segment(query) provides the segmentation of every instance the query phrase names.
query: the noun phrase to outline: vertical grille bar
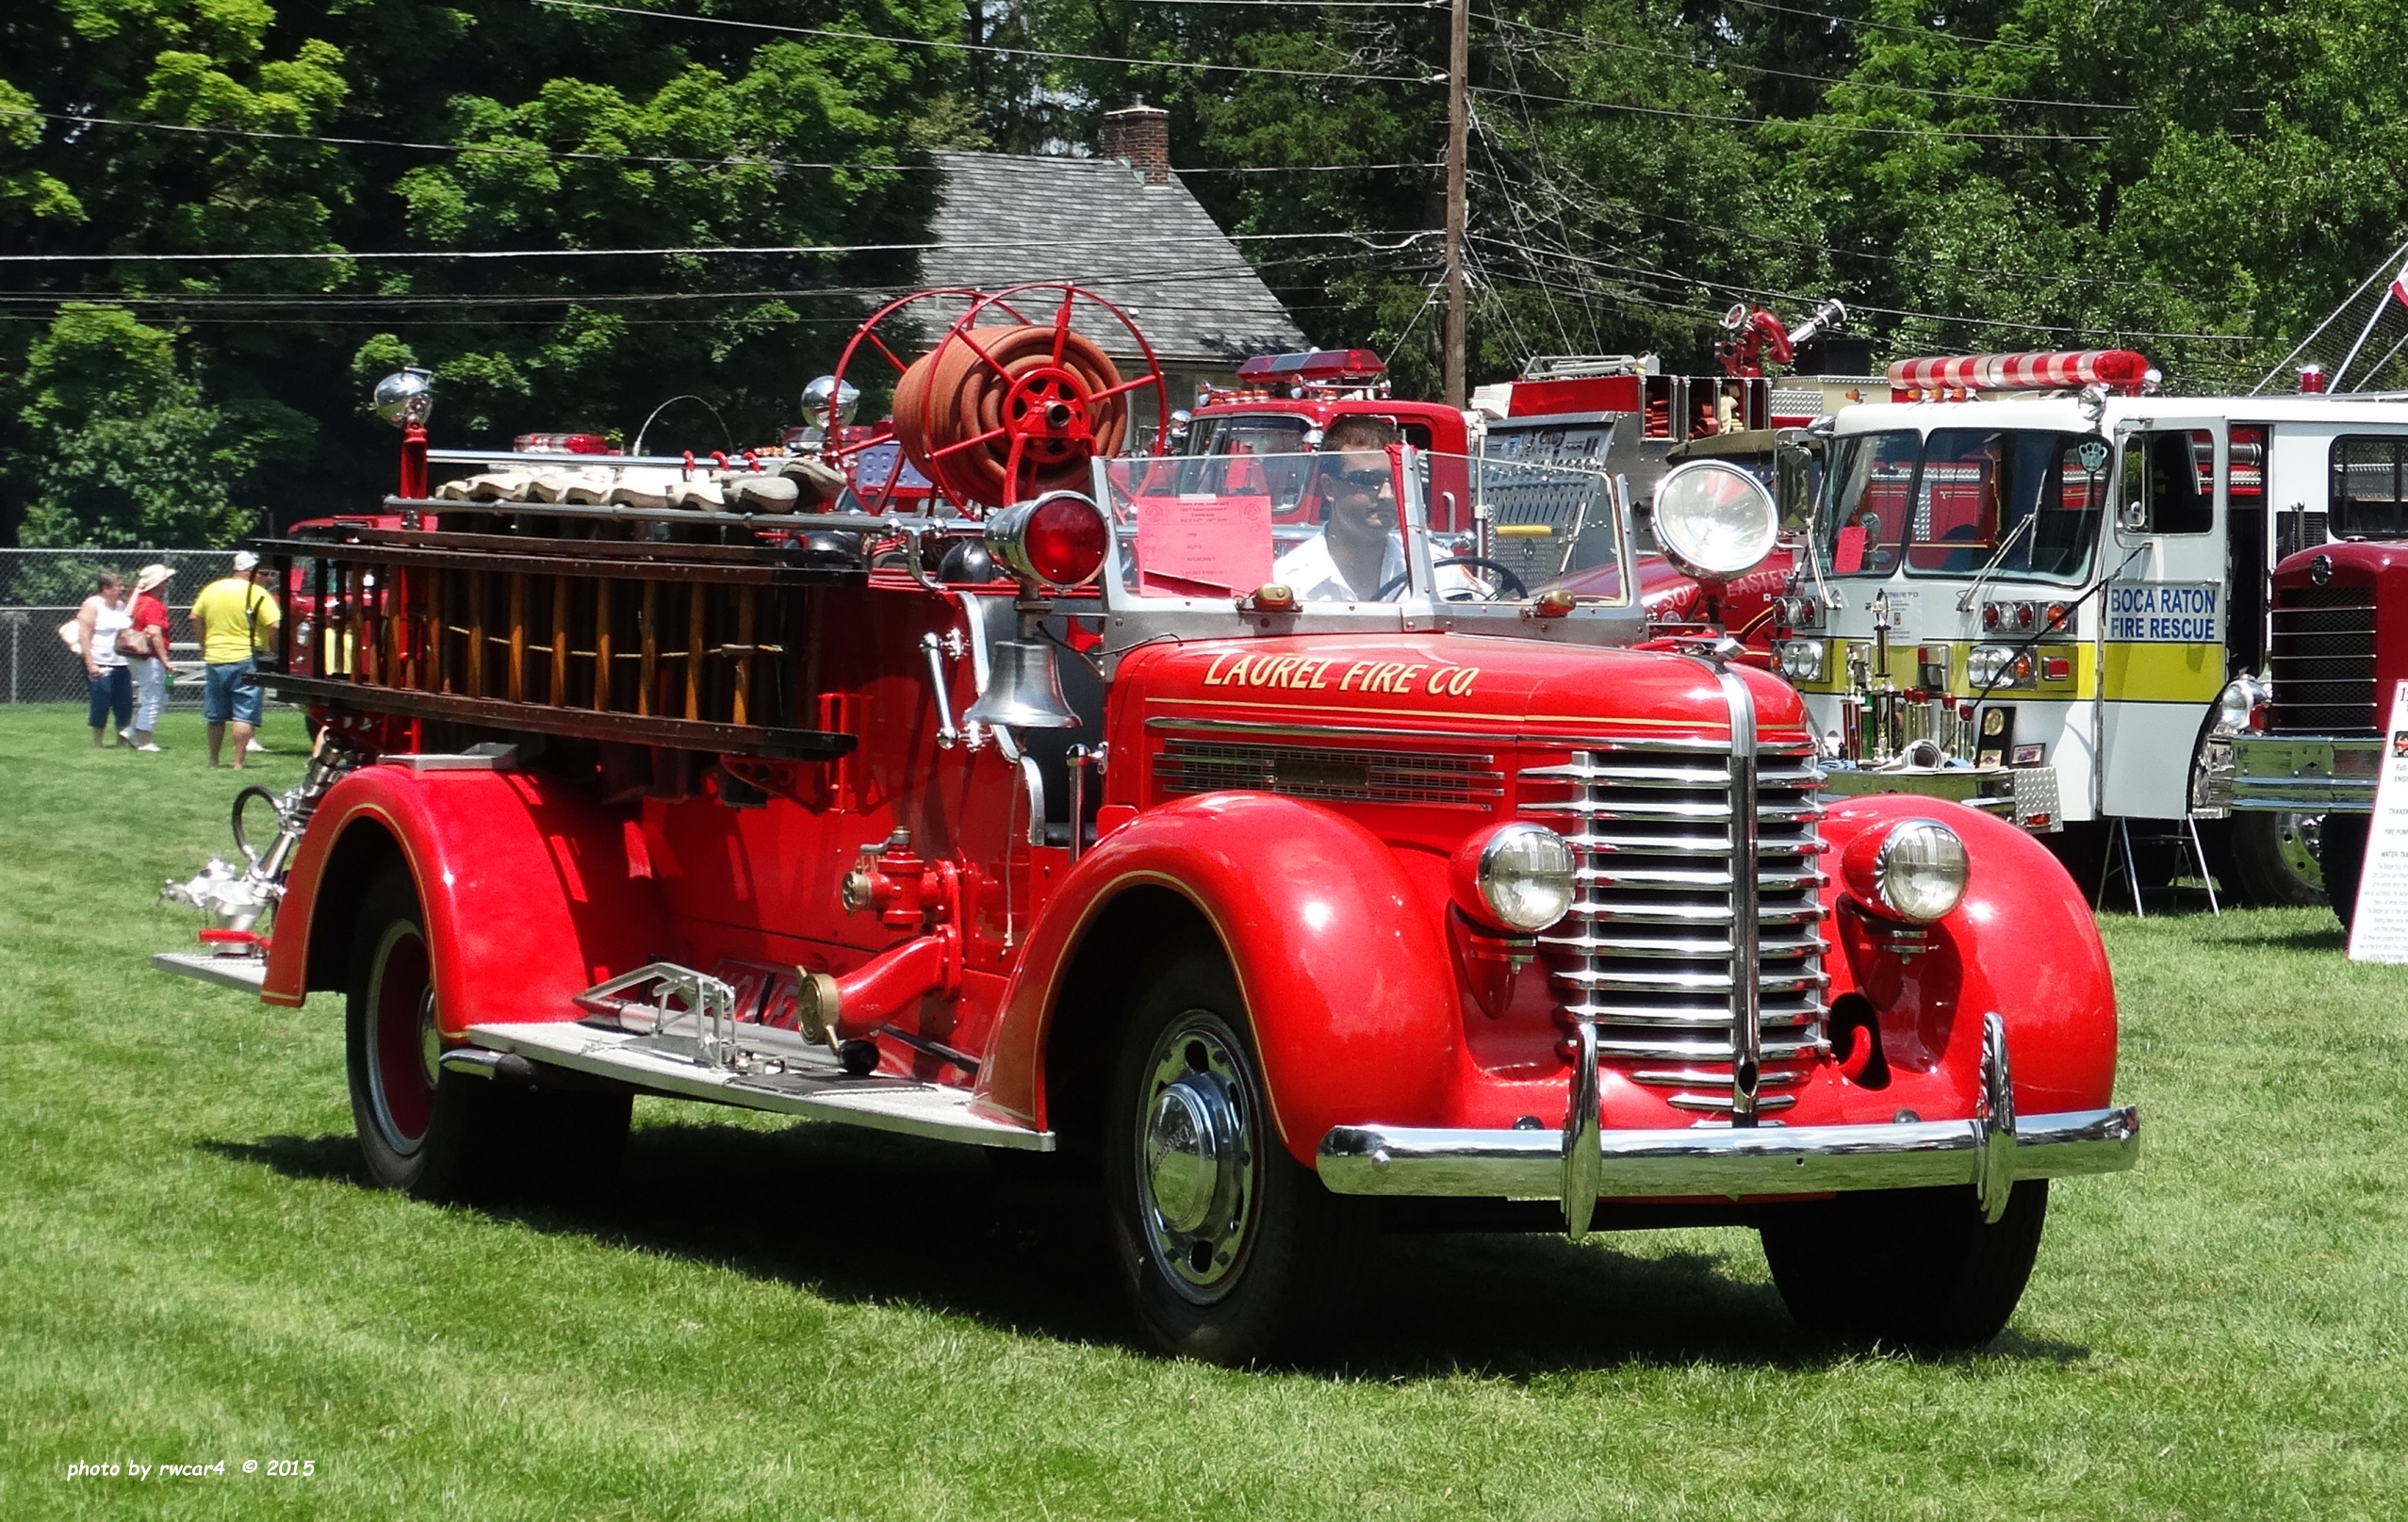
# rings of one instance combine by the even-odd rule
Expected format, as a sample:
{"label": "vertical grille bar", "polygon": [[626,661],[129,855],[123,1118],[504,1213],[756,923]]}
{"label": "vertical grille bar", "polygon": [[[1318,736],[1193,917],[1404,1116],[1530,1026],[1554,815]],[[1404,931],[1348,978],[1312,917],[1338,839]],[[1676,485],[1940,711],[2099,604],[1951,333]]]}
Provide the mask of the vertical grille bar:
{"label": "vertical grille bar", "polygon": [[[1732,1124],[1752,1127],[1757,1120],[1761,1039],[1761,980],[1756,974],[1761,931],[1759,903],[1761,818],[1756,807],[1734,807],[1731,815],[1732,863],[1730,961],[1732,1044]],[[1757,794],[1756,731],[1754,701],[1744,678],[1718,664],[1712,667],[1728,710],[1730,732],[1730,796],[1735,800],[1755,800]]]}

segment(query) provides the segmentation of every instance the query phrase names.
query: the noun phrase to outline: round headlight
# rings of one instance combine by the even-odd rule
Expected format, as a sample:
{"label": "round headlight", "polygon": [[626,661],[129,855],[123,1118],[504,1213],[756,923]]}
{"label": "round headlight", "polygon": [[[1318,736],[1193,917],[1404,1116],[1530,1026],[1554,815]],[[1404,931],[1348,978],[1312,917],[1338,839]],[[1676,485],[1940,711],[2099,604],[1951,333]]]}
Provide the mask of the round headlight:
{"label": "round headlight", "polygon": [[1529,933],[1544,929],[1562,919],[1573,903],[1575,859],[1569,844],[1555,831],[1528,823],[1512,823],[1467,841],[1456,856],[1455,891],[1459,904],[1474,920],[1511,931]]}
{"label": "round headlight", "polygon": [[1776,547],[1779,511],[1769,489],[1751,473],[1721,460],[1697,460],[1678,466],[1660,479],[1654,496],[1653,521],[1657,540],[1668,557],[1693,575],[1734,577],[1757,565]]}
{"label": "round headlight", "polygon": [[1927,923],[1945,917],[1959,902],[1968,879],[1968,859],[1960,837],[1934,819],[1908,819],[1853,841],[1843,857],[1843,869],[1852,890],[1884,911],[1908,921]]}

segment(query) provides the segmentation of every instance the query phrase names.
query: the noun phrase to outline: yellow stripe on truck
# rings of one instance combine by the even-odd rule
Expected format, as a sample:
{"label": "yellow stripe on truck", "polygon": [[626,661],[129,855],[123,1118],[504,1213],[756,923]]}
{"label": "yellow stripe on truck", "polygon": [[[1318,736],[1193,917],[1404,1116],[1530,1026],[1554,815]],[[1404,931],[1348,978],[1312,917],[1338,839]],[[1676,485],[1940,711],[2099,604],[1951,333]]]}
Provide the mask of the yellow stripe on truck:
{"label": "yellow stripe on truck", "polygon": [[2105,698],[2109,701],[2213,701],[2225,684],[2223,646],[2216,644],[2191,644],[2115,642],[2105,645]]}

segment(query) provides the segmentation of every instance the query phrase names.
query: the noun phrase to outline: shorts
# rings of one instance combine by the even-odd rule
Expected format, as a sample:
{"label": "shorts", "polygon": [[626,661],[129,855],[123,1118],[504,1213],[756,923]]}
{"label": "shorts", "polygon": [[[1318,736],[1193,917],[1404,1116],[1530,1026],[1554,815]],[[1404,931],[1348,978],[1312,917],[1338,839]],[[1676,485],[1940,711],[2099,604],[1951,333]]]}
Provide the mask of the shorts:
{"label": "shorts", "polygon": [[206,665],[204,699],[204,718],[209,725],[231,721],[256,727],[261,721],[263,710],[263,691],[245,680],[254,669],[254,663],[248,659],[239,662]]}

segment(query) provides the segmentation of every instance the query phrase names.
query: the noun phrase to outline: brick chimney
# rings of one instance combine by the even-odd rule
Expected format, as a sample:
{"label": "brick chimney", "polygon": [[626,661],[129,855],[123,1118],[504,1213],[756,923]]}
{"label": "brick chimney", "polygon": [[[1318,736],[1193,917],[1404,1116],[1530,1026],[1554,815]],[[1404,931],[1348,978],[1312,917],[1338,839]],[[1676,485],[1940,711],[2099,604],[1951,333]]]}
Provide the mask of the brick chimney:
{"label": "brick chimney", "polygon": [[1169,110],[1146,105],[1139,97],[1131,106],[1104,114],[1099,156],[1124,161],[1139,172],[1148,186],[1168,185],[1171,181],[1169,159]]}

